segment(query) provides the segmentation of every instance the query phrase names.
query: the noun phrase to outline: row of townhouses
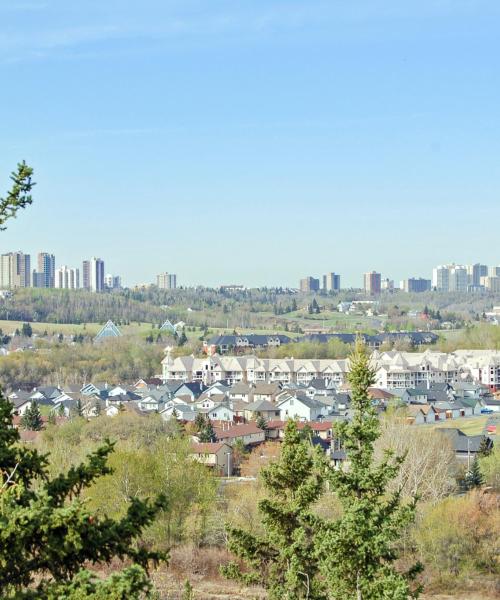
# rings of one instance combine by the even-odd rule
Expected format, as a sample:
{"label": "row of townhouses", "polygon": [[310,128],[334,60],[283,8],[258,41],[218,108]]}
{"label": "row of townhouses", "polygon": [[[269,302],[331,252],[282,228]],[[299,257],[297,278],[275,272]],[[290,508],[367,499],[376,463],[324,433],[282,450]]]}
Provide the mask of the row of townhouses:
{"label": "row of townhouses", "polygon": [[[346,382],[349,365],[348,359],[320,359],[316,360],[287,358],[281,359],[270,359],[253,356],[221,356],[217,354],[202,358],[191,356],[172,357],[168,348],[162,363],[163,381],[178,380],[186,382],[197,381],[210,385],[218,381],[255,383],[262,382],[271,383],[276,382],[286,384],[291,383],[306,384],[315,379],[320,378],[339,386]],[[421,353],[392,351],[386,352],[374,351],[371,356],[373,365],[376,371],[376,387],[387,389],[419,388],[438,383],[472,382],[488,386],[493,391],[500,389],[500,351],[482,350],[458,350],[452,353],[447,353],[428,350]]]}

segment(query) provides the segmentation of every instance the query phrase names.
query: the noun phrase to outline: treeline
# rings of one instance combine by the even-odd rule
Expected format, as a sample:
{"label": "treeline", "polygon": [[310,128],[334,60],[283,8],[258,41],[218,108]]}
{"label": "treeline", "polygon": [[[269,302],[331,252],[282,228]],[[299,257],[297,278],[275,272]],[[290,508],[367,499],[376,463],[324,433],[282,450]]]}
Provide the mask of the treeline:
{"label": "treeline", "polygon": [[61,385],[70,384],[79,384],[92,381],[105,381],[111,384],[132,383],[143,377],[150,377],[159,373],[161,369],[160,361],[163,357],[162,346],[139,340],[130,341],[124,338],[105,341],[98,344],[87,343],[70,345],[61,343],[52,345],[48,348],[42,348],[37,351],[16,352],[0,358],[0,386],[5,389],[16,389],[27,384],[34,386],[45,384]]}
{"label": "treeline", "polygon": [[139,322],[163,322],[166,318],[165,310],[150,304],[133,300],[121,293],[109,293],[97,294],[82,290],[34,289],[22,289],[14,291],[13,297],[0,301],[0,320],[16,320],[32,322],[38,322],[78,324],[96,322],[104,323],[109,319],[120,323]]}

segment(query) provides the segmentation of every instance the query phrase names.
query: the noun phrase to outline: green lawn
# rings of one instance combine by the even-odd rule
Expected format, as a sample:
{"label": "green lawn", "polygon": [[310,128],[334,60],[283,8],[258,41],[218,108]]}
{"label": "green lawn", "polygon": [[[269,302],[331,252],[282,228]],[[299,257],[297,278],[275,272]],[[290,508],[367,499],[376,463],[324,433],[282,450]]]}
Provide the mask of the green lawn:
{"label": "green lawn", "polygon": [[436,427],[443,427],[459,429],[468,435],[480,435],[483,431],[488,419],[487,415],[449,420],[443,423],[439,423]]}

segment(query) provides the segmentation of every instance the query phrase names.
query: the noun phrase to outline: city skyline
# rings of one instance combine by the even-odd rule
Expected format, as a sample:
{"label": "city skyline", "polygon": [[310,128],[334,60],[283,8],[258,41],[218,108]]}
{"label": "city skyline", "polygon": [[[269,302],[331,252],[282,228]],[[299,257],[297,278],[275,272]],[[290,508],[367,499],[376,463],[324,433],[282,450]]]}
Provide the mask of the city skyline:
{"label": "city skyline", "polygon": [[[361,285],[360,274],[375,268],[395,280],[428,274],[438,261],[472,264],[479,255],[486,264],[493,264],[500,211],[497,157],[500,152],[500,123],[497,110],[500,7],[491,1],[453,3],[425,0],[417,6],[393,1],[347,3],[258,1],[248,3],[146,0],[142,3],[122,2],[118,11],[109,3],[64,3],[60,0],[38,0],[16,3],[9,0],[0,6],[0,15],[6,33],[0,46],[0,77],[22,93],[14,103],[8,95],[1,96],[0,195],[8,188],[10,171],[24,158],[34,169],[34,204],[2,234],[4,248],[49,248],[68,265],[78,265],[83,254],[112,257],[112,271],[121,273],[126,283],[149,281],[171,264],[185,284],[245,281],[247,285],[296,285],[297,275],[314,269],[324,274],[341,261],[344,286]],[[210,269],[200,255],[205,250],[210,254]],[[252,260],[240,260],[246,248]]]}

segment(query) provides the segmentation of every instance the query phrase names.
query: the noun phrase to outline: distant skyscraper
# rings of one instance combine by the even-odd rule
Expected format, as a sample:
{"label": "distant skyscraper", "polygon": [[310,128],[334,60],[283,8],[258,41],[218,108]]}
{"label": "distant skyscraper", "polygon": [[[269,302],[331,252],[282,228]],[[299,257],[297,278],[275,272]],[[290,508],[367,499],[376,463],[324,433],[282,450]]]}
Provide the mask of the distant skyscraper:
{"label": "distant skyscraper", "polygon": [[88,260],[84,260],[82,264],[82,285],[83,289],[87,290],[91,290],[90,279],[90,261]]}
{"label": "distant skyscraper", "polygon": [[63,289],[77,289],[80,287],[79,274],[79,269],[75,268],[68,268],[67,266],[63,266],[56,270],[55,275],[55,287]]}
{"label": "distant skyscraper", "polygon": [[431,290],[431,280],[426,279],[422,278],[410,278],[405,280],[402,287],[405,292],[414,293],[419,293]]}
{"label": "distant skyscraper", "polygon": [[3,289],[9,289],[12,287],[11,280],[11,253],[1,254],[0,261],[0,287]]}
{"label": "distant skyscraper", "polygon": [[[467,267],[460,265],[450,264],[452,265],[441,265],[433,269],[433,279],[432,283],[434,288],[439,291],[448,292],[467,292],[469,281],[469,275]],[[476,274],[480,272],[478,264],[475,270]],[[471,272],[473,274],[474,268]],[[472,274],[471,277],[476,276]]]}
{"label": "distant skyscraper", "polygon": [[31,265],[30,256],[19,251],[2,255],[0,263],[0,267],[1,271],[0,276],[1,286],[5,288],[11,288],[30,287],[31,283]]}
{"label": "distant skyscraper", "polygon": [[374,271],[364,274],[364,289],[366,294],[371,295],[375,295],[380,294],[381,290],[381,274]]}
{"label": "distant skyscraper", "polygon": [[328,292],[332,291],[336,292],[340,291],[340,275],[333,272],[323,275],[323,290]]}
{"label": "distant skyscraper", "polygon": [[[38,269],[37,273],[41,275],[37,282],[42,284],[35,287],[40,287],[53,288],[55,285],[55,255],[44,252],[40,252],[38,255]],[[33,282],[34,287],[36,282]]]}
{"label": "distant skyscraper", "polygon": [[310,276],[307,277],[300,280],[300,291],[308,293],[311,292],[319,291],[320,285],[319,279]]}
{"label": "distant skyscraper", "polygon": [[176,289],[176,274],[170,274],[166,272],[157,275],[157,287],[161,289]]}
{"label": "distant skyscraper", "polygon": [[93,257],[90,261],[90,289],[95,292],[102,292],[104,289],[104,261],[99,258]]}
{"label": "distant skyscraper", "polygon": [[107,274],[104,279],[104,284],[107,289],[117,289],[121,288],[121,277],[116,275],[108,274]]}

